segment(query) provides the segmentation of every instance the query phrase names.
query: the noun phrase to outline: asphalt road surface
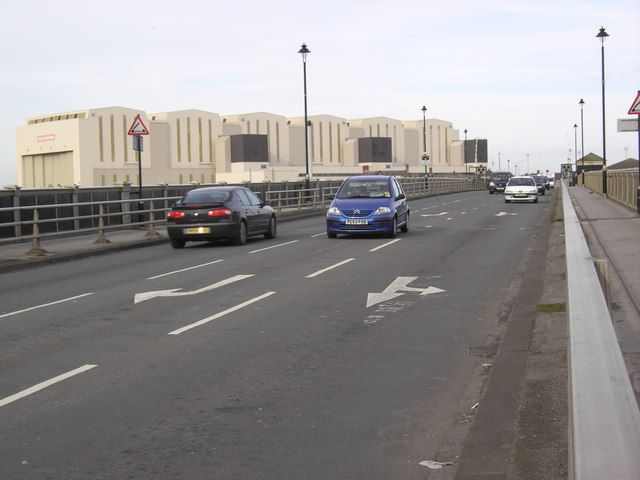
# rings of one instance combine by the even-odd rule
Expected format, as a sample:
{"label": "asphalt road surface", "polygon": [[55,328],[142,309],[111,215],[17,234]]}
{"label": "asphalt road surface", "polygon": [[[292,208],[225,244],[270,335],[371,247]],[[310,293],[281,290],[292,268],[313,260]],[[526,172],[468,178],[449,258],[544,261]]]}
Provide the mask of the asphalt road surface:
{"label": "asphalt road surface", "polygon": [[253,239],[239,247],[217,244],[189,244],[181,251],[163,245],[114,253],[0,275],[0,479],[134,478],[243,479],[423,479],[429,471],[420,462],[433,459],[451,428],[482,357],[468,355],[468,347],[484,345],[494,328],[517,267],[538,224],[546,216],[551,196],[540,197],[539,204],[505,204],[502,196],[479,191],[411,201],[411,232],[392,238],[326,238],[323,216],[281,223],[276,240]]}

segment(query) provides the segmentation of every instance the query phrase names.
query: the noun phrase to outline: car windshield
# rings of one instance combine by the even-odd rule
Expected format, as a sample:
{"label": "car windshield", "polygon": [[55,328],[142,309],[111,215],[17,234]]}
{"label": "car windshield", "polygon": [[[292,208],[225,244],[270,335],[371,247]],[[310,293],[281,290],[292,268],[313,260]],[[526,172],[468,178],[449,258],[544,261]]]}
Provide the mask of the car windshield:
{"label": "car windshield", "polygon": [[351,179],[346,181],[341,187],[336,196],[338,199],[357,198],[381,198],[379,197],[389,198],[391,195],[389,188],[389,183],[388,179],[370,180],[365,180]]}
{"label": "car windshield", "polygon": [[521,178],[511,178],[509,182],[508,186],[535,186],[535,183],[532,177],[523,177]]}
{"label": "car windshield", "polygon": [[195,191],[188,192],[182,199],[180,203],[185,204],[212,204],[223,203],[227,201],[230,195],[230,192],[225,190],[199,190],[201,191],[193,190]]}
{"label": "car windshield", "polygon": [[508,174],[496,174],[492,176],[492,180],[495,181],[505,181],[510,179],[508,178],[510,178]]}
{"label": "car windshield", "polygon": [[544,179],[541,177],[534,177],[536,183],[539,184],[544,183]]}

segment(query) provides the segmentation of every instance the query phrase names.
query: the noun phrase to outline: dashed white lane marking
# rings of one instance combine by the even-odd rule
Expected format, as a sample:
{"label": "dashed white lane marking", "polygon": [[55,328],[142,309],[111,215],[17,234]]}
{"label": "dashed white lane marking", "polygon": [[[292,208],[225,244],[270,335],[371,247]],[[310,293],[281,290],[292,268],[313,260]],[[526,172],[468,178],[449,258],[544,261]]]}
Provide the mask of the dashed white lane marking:
{"label": "dashed white lane marking", "polygon": [[265,248],[255,250],[248,252],[251,254],[264,251],[283,246],[291,244],[298,242],[298,240],[294,240],[292,241],[283,243],[270,246]]}
{"label": "dashed white lane marking", "polygon": [[425,229],[432,228],[432,225],[428,225],[424,227]]}
{"label": "dashed white lane marking", "polygon": [[32,307],[16,311],[7,313],[0,315],[0,318],[4,318],[10,316],[15,315],[29,311],[50,306],[70,301],[84,297],[95,294],[92,291],[91,293],[87,293],[75,296],[60,300]]}
{"label": "dashed white lane marking", "polygon": [[98,365],[85,365],[76,369],[42,382],[15,394],[0,400],[0,407],[30,395],[50,386],[91,369]]}
{"label": "dashed white lane marking", "polygon": [[168,333],[170,335],[178,335],[186,331],[191,329],[205,324],[216,319],[243,308],[251,304],[255,303],[276,293],[277,292],[267,292],[266,293],[235,306],[211,316],[189,325],[183,327]]}
{"label": "dashed white lane marking", "polygon": [[395,243],[401,240],[402,239],[396,239],[389,242],[369,250],[370,252],[374,252],[385,247]]}
{"label": "dashed white lane marking", "polygon": [[318,271],[306,276],[306,278],[313,278],[321,274],[338,267],[355,260],[355,258],[350,258],[333,265]]}
{"label": "dashed white lane marking", "polygon": [[452,220],[452,217],[449,217],[446,219],[447,221]]}
{"label": "dashed white lane marking", "polygon": [[448,212],[441,212],[437,214],[421,214],[422,217],[433,217],[445,215],[450,213]]}
{"label": "dashed white lane marking", "polygon": [[326,235],[326,232],[322,232],[314,235],[312,235],[308,238],[314,238],[322,235]]}
{"label": "dashed white lane marking", "polygon": [[223,259],[219,259],[214,261],[181,269],[174,271],[146,278],[148,279],[146,280],[151,280],[178,273],[195,269],[225,261]]}
{"label": "dashed white lane marking", "polygon": [[468,212],[461,212],[461,215],[464,215]]}

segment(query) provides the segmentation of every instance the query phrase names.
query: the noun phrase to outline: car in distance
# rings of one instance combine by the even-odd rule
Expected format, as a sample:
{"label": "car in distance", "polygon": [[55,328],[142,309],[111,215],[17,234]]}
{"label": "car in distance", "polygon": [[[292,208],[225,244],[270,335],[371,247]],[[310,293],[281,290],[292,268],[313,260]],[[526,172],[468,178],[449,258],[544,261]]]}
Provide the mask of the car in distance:
{"label": "car in distance", "polygon": [[504,192],[507,183],[512,176],[511,172],[493,172],[490,178],[489,185],[489,193],[493,194],[496,192]]}
{"label": "car in distance", "polygon": [[385,234],[391,237],[395,237],[399,228],[403,232],[408,232],[409,228],[410,209],[404,191],[395,177],[382,175],[352,176],[345,180],[339,188],[326,214],[327,236],[331,238],[336,238],[338,234],[356,235],[379,234]]}
{"label": "car in distance", "polygon": [[513,201],[530,201],[534,203],[538,203],[538,188],[533,177],[529,176],[512,176],[505,189],[505,203],[509,203]]}
{"label": "car in distance", "polygon": [[276,216],[274,209],[261,201],[259,197],[247,188],[236,186],[217,186],[194,189],[188,192],[172,206],[167,215],[167,231],[173,248],[184,248],[186,241],[207,241],[219,239],[226,239],[237,246],[245,244],[248,236],[263,235],[268,239],[275,238],[277,230]]}
{"label": "car in distance", "polygon": [[545,179],[546,177],[538,175],[534,175],[533,178],[535,182],[538,189],[538,193],[541,195],[545,195],[546,189]]}

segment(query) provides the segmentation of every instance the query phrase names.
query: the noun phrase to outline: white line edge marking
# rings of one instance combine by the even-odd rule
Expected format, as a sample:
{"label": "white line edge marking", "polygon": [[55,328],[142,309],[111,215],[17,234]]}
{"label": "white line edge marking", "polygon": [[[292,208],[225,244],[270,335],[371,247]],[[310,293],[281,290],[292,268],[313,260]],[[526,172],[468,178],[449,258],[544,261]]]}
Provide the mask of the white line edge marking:
{"label": "white line edge marking", "polygon": [[354,258],[350,258],[333,265],[318,271],[306,276],[306,278],[313,278],[321,274],[345,264],[350,262],[351,261],[356,259]]}
{"label": "white line edge marking", "polygon": [[312,235],[308,238],[313,238],[323,235],[327,234],[325,233],[327,232],[323,232],[313,235]]}
{"label": "white line edge marking", "polygon": [[75,296],[60,300],[32,307],[16,311],[0,315],[0,318],[2,318],[18,314],[37,309],[70,301],[91,295],[95,293],[91,292]]}
{"label": "white line edge marking", "polygon": [[389,242],[374,248],[368,251],[372,252],[376,251],[392,244],[397,242],[401,240],[402,239],[396,239]]}
{"label": "white line edge marking", "polygon": [[432,228],[432,225],[428,225],[424,227],[425,229]]}
{"label": "white line edge marking", "polygon": [[277,292],[271,291],[259,296],[249,300],[223,311],[194,323],[183,327],[168,333],[168,335],[178,335],[186,331],[204,324],[238,310],[244,307],[259,301],[272,295]]}
{"label": "white line edge marking", "polygon": [[42,382],[15,394],[0,400],[0,407],[4,406],[15,401],[30,395],[64,380],[96,367],[98,365],[85,365],[76,369]]}
{"label": "white line edge marking", "polygon": [[288,242],[270,246],[270,247],[263,248],[261,249],[255,250],[248,252],[251,254],[267,250],[275,248],[282,246],[287,245],[298,242],[298,240],[294,240],[289,242]]}
{"label": "white line edge marking", "polygon": [[210,265],[224,261],[223,259],[219,259],[214,261],[198,265],[193,266],[170,272],[150,277],[147,278],[147,280],[151,280],[178,273]]}

